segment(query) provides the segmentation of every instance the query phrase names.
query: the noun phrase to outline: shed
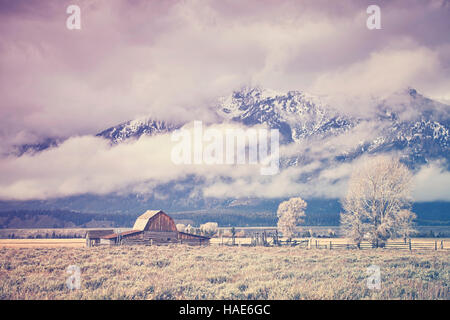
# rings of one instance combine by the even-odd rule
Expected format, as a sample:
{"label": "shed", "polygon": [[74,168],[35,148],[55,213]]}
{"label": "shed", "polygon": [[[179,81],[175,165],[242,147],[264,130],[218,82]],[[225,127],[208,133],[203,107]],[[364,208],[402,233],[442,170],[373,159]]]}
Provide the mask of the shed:
{"label": "shed", "polygon": [[89,230],[87,231],[85,236],[86,240],[86,246],[89,247],[100,244],[101,242],[102,237],[107,236],[105,235],[113,234],[114,230],[110,229],[100,229],[98,230]]}

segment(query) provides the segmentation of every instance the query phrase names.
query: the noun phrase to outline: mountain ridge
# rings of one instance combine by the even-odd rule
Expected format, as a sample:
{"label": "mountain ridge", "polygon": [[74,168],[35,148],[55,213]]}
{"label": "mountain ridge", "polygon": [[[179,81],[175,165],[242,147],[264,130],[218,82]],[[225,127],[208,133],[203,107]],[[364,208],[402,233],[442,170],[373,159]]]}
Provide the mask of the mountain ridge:
{"label": "mountain ridge", "polygon": [[[318,140],[343,135],[364,122],[372,122],[382,129],[372,141],[363,141],[352,151],[347,154],[339,154],[335,156],[342,161],[352,159],[365,153],[371,154],[395,151],[404,151],[408,159],[404,161],[412,168],[424,164],[433,159],[443,158],[450,163],[449,140],[449,130],[450,120],[447,110],[437,110],[432,105],[441,104],[425,97],[412,88],[408,88],[403,94],[403,99],[410,99],[406,103],[397,103],[397,110],[391,106],[389,100],[382,100],[375,106],[376,110],[373,117],[357,117],[345,114],[321,101],[321,99],[300,91],[289,91],[285,93],[257,88],[246,87],[241,90],[233,92],[230,96],[220,98],[218,104],[214,107],[222,122],[228,121],[240,123],[246,126],[252,126],[262,124],[280,131],[282,144],[301,143],[309,139]],[[132,138],[137,139],[143,135],[154,135],[168,133],[183,126],[150,119],[144,119],[127,122],[107,129],[97,134],[113,143],[118,143]],[[409,110],[416,114],[415,118],[403,120],[402,116]]]}

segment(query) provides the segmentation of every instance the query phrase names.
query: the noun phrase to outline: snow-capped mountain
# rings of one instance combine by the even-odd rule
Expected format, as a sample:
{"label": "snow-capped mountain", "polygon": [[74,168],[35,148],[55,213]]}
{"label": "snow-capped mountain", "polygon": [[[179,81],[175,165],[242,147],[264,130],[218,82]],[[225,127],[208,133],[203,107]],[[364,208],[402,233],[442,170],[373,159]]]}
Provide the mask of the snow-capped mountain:
{"label": "snow-capped mountain", "polygon": [[403,157],[403,161],[411,167],[417,167],[433,159],[445,159],[448,165],[450,165],[449,133],[450,121],[450,107],[427,98],[419,94],[415,89],[409,89],[400,95],[402,96],[397,95],[381,101],[377,106],[377,111],[376,116],[372,121],[379,126],[380,130],[376,138],[370,141],[365,141],[363,145],[356,149],[353,156],[361,154],[365,152],[374,153],[394,151],[398,151]]}
{"label": "snow-capped mountain", "polygon": [[[217,113],[221,122],[238,122],[248,126],[264,124],[271,128],[280,130],[282,144],[322,143],[327,139],[338,138],[343,140],[362,123],[376,129],[370,137],[362,137],[358,143],[347,148],[337,148],[331,158],[329,154],[322,161],[329,163],[330,160],[347,161],[366,153],[370,154],[394,151],[401,154],[404,162],[413,168],[432,160],[440,158],[446,160],[450,167],[449,129],[450,125],[450,106],[428,99],[411,88],[380,100],[373,100],[373,112],[365,116],[353,116],[325,103],[322,99],[299,91],[280,92],[258,88],[244,88],[225,97],[219,98],[216,105],[211,106],[212,110]],[[128,121],[100,132],[96,135],[109,140],[114,144],[138,138],[144,135],[149,136],[168,133],[182,126],[184,124],[164,122],[149,118],[142,118]],[[19,155],[29,151],[38,152],[58,144],[57,140],[47,139],[44,143],[19,147]],[[302,154],[282,161],[285,166],[300,165],[308,162],[308,154]]]}
{"label": "snow-capped mountain", "polygon": [[318,136],[323,137],[332,134],[336,135],[345,131],[352,127],[354,122],[351,118],[340,115],[337,111],[326,105],[318,98],[299,91],[290,91],[286,93],[282,93],[270,90],[263,90],[259,88],[244,88],[243,90],[235,92],[229,97],[221,98],[218,107],[218,113],[224,118],[229,120],[241,122],[246,125],[265,124],[274,129],[279,129],[281,134],[284,138],[284,142],[297,142],[312,136]]}
{"label": "snow-capped mountain", "polygon": [[138,138],[143,135],[147,135],[149,136],[166,133],[176,129],[181,126],[161,121],[154,120],[147,118],[142,118],[140,119],[132,120],[107,129],[95,135],[105,138],[109,140],[113,143],[119,143],[129,139]]}
{"label": "snow-capped mountain", "polygon": [[[256,88],[246,88],[220,100],[217,111],[225,120],[241,122],[246,125],[265,124],[271,128],[279,129],[285,143],[293,142],[300,143],[311,141],[320,142],[327,138],[340,137],[345,138],[346,134],[350,132],[360,124],[364,123],[372,128],[373,135],[361,141],[350,149],[337,149],[333,158],[342,161],[353,159],[365,153],[400,152],[404,161],[412,168],[427,162],[431,159],[443,158],[450,162],[449,136],[450,112],[450,107],[436,102],[421,95],[411,88],[382,100],[373,102],[373,112],[363,117],[356,117],[342,112],[323,102],[319,98],[297,91],[282,93]],[[297,165],[308,162],[308,155],[303,154],[284,161],[285,165]],[[321,159],[327,162],[331,159]]]}

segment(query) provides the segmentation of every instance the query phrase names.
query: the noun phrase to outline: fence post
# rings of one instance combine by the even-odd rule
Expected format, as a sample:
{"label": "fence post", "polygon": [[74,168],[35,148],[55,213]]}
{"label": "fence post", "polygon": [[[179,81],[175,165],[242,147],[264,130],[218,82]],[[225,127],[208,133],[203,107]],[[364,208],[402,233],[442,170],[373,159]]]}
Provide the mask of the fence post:
{"label": "fence post", "polygon": [[412,248],[411,243],[411,239],[409,239],[409,249],[411,252]]}
{"label": "fence post", "polygon": [[437,241],[435,241],[435,250],[437,250]]}
{"label": "fence post", "polygon": [[332,248],[332,242],[331,241],[329,242],[330,246],[330,251]]}
{"label": "fence post", "polygon": [[315,244],[316,250],[318,247],[318,242],[319,241],[315,240]]}
{"label": "fence post", "polygon": [[443,240],[441,240],[441,249],[443,249]]}

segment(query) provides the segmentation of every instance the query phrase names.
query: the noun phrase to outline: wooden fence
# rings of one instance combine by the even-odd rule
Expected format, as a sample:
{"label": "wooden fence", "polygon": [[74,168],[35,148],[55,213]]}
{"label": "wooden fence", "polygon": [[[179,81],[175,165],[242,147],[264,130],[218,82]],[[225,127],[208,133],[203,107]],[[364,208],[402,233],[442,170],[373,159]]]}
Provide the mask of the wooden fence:
{"label": "wooden fence", "polygon": [[[309,249],[326,249],[330,250],[341,249],[359,249],[363,250],[376,248],[376,246],[367,241],[361,242],[359,247],[354,243],[345,239],[295,239],[290,241],[284,240],[280,240],[276,241],[269,238],[263,243],[252,241],[244,241],[244,239],[235,239],[235,245],[244,246],[287,246],[304,248]],[[406,250],[450,250],[450,240],[429,240],[429,241],[417,239],[412,240],[410,239],[406,241],[390,241],[379,247],[383,249]],[[224,245],[233,245],[231,239],[224,240],[223,238],[219,244]]]}
{"label": "wooden fence", "polygon": [[[449,244],[444,241],[446,240],[425,241],[421,242],[416,240],[412,241],[410,239],[407,241],[389,241],[383,245],[378,247],[385,249],[410,250],[450,250]],[[329,241],[311,239],[308,248],[323,249],[327,249],[331,250],[336,249],[372,249],[377,247],[370,242],[365,241],[360,243],[359,248],[356,243],[328,240]]]}

